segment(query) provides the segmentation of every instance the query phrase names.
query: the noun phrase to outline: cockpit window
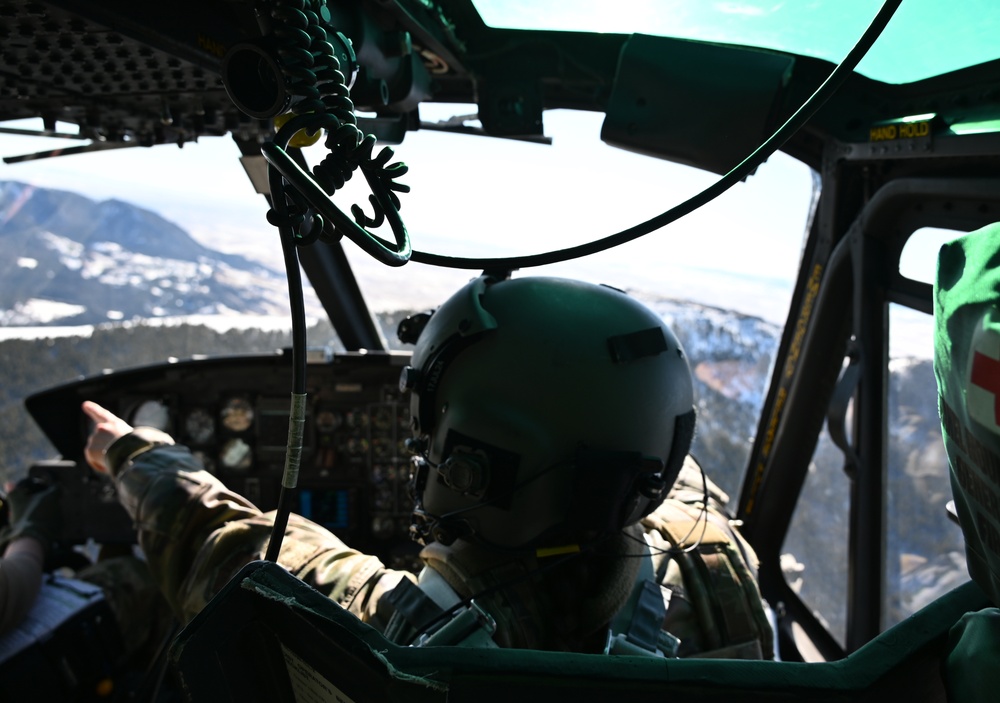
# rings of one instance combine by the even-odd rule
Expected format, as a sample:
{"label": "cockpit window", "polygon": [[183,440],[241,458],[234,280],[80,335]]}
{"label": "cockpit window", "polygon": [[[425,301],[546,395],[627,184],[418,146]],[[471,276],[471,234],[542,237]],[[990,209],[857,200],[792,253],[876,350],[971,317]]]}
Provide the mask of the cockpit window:
{"label": "cockpit window", "polygon": [[[522,270],[513,275],[548,275],[577,278],[629,291],[662,313],[686,346],[698,386],[699,430],[694,452],[712,471],[712,478],[734,497],[738,493],[790,297],[815,192],[812,170],[780,152],[713,202],[657,232],[602,253],[554,265]],[[401,196],[401,211],[415,249],[451,256],[490,257],[532,254],[576,245],[621,231],[659,214],[699,192],[718,178],[715,174],[610,147],[599,140],[603,114],[555,109],[544,114],[545,131],[552,145],[418,130],[393,150],[411,169],[402,180],[413,188]],[[288,320],[278,233],[266,220],[267,202],[255,191],[239,163],[239,152],[230,139],[206,138],[182,148],[126,149],[76,157],[30,161],[9,168],[10,177],[43,188],[66,190],[100,203],[111,198],[154,212],[187,232],[200,245],[260,262],[276,272],[269,284],[274,302],[268,320],[258,313],[247,320],[254,329]],[[386,267],[346,240],[343,246],[370,310],[383,321],[398,319],[401,313],[432,309],[480,271],[444,268],[412,262],[400,268]],[[475,105],[421,105],[421,119],[432,122],[475,113]],[[355,202],[369,208],[364,180],[357,175],[334,199],[345,212]],[[39,144],[4,136],[4,156],[39,149]],[[212,317],[197,320],[212,325],[237,313],[235,302],[225,311],[213,299]],[[166,319],[193,312],[184,307],[162,306],[148,316]],[[315,297],[307,296],[309,317],[322,320],[324,314]],[[314,165],[326,155],[320,146],[305,150],[307,160]],[[383,325],[386,342],[399,348],[392,323]],[[136,323],[131,314],[105,320],[113,325]],[[188,356],[189,349],[168,349],[166,340],[161,355]],[[310,345],[328,345],[330,337],[309,336]],[[156,280],[140,283],[179,296]]]}
{"label": "cockpit window", "polygon": [[[403,195],[401,210],[416,249],[457,257],[527,255],[574,246],[624,230],[661,213],[718,180],[718,175],[611,147],[599,141],[603,114],[553,109],[544,114],[545,134],[552,138],[552,145],[416,131],[394,153],[411,167],[403,181],[412,184],[412,192]],[[694,301],[783,323],[814,193],[811,169],[783,154],[776,154],[750,178],[735,186],[707,206],[658,231],[607,251],[563,263],[523,270],[517,275],[549,275],[575,277],[624,289]],[[478,272],[410,263],[396,271],[380,264],[349,243],[345,248],[372,308],[401,304],[420,307],[436,305]],[[421,105],[421,118],[432,122],[475,112],[475,106]],[[365,183],[358,177],[334,197],[343,209],[353,202],[366,203]],[[306,156],[312,164],[325,155],[319,148]],[[773,297],[772,284],[784,292]],[[767,282],[758,289],[751,282]]]}
{"label": "cockpit window", "polygon": [[[888,629],[968,579],[961,529],[949,515],[951,492],[948,464],[942,439],[933,366],[934,324],[930,314],[894,302],[888,306],[888,373],[885,426],[886,486],[883,516],[884,532],[861,537],[869,542],[880,541],[884,586],[882,595],[882,629]],[[842,645],[847,642],[851,485],[849,461],[832,440],[827,424],[823,427],[782,549],[781,569],[788,584]],[[899,272],[908,279],[930,284],[934,281],[938,250],[943,243],[961,236],[963,232],[923,227],[910,235],[900,255]],[[849,403],[844,424],[850,441],[855,442],[852,431],[854,400]]]}
{"label": "cockpit window", "polygon": [[[881,0],[827,0],[820,2],[775,2],[771,0],[736,0],[712,2],[697,0],[640,0],[611,4],[597,1],[567,3],[556,0],[477,0],[476,6],[485,22],[492,27],[616,33],[641,33],[765,48],[839,62],[849,51],[882,5]],[[999,21],[992,0],[970,0],[960,3],[941,3],[934,0],[908,0],[902,4],[883,34],[856,70],[869,78],[890,83],[908,83],[985,62],[999,56],[995,40]],[[915,36],[925,37],[923,42],[913,42]]]}
{"label": "cockpit window", "polygon": [[933,284],[936,275],[937,253],[943,244],[956,238],[962,234],[954,231],[935,228],[921,228],[913,233],[908,239],[900,254],[899,271],[902,276],[915,281],[929,284]]}

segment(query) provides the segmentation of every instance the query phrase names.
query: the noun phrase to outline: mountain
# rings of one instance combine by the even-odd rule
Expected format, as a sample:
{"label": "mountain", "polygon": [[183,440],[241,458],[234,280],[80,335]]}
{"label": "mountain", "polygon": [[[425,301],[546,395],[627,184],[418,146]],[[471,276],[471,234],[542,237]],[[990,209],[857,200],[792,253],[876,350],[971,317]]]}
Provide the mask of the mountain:
{"label": "mountain", "polygon": [[0,262],[0,325],[78,325],[128,319],[235,312],[246,314],[288,314],[287,291],[284,273],[235,255],[221,253],[199,244],[184,230],[155,213],[117,200],[97,202],[73,193],[42,188],[18,182],[0,181],[0,243],[6,255]]}

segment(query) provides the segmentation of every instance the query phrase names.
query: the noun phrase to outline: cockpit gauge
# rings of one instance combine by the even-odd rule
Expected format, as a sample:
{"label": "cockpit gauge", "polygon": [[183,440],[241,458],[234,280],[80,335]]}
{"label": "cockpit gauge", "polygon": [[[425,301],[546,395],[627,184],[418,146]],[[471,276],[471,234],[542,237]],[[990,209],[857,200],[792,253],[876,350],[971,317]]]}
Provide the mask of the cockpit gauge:
{"label": "cockpit gauge", "polygon": [[394,448],[394,442],[389,438],[377,438],[372,440],[371,445],[372,451],[375,457],[380,458],[387,458],[392,456]]}
{"label": "cockpit gauge", "polygon": [[354,408],[346,413],[346,417],[345,418],[347,427],[358,430],[366,430],[371,422],[368,414],[364,409],[358,408]]}
{"label": "cockpit gauge", "polygon": [[381,407],[373,411],[371,418],[371,424],[374,429],[378,431],[386,431],[392,429],[393,421],[393,412],[391,408]]}
{"label": "cockpit gauge", "polygon": [[225,428],[233,432],[243,432],[247,430],[252,426],[254,418],[254,409],[252,403],[245,397],[239,396],[230,399],[224,404],[220,412],[220,421]]}
{"label": "cockpit gauge", "polygon": [[365,456],[369,452],[370,444],[368,440],[364,438],[352,438],[347,439],[346,448],[347,453],[356,456]]}
{"label": "cockpit gauge", "polygon": [[192,444],[206,444],[212,441],[215,436],[215,421],[211,413],[207,410],[203,408],[193,408],[186,416],[184,420],[184,431]]}
{"label": "cockpit gauge", "polygon": [[205,470],[210,473],[215,474],[217,470],[215,460],[204,452],[196,450],[191,453],[198,461],[200,461]]}
{"label": "cockpit gauge", "polygon": [[316,416],[316,428],[319,433],[332,433],[343,424],[343,416],[330,410],[320,410]]}
{"label": "cockpit gauge", "polygon": [[136,427],[141,426],[151,427],[166,432],[170,432],[170,411],[166,404],[159,400],[154,400],[150,399],[143,402],[136,408],[130,419],[131,424]]}
{"label": "cockpit gauge", "polygon": [[250,445],[240,438],[234,438],[227,441],[221,448],[219,458],[221,464],[224,468],[232,470],[245,470],[251,467],[252,459],[252,453]]}
{"label": "cockpit gauge", "polygon": [[397,525],[396,521],[392,516],[384,515],[380,515],[373,518],[372,523],[372,532],[375,537],[382,539],[387,539],[393,536],[397,533]]}

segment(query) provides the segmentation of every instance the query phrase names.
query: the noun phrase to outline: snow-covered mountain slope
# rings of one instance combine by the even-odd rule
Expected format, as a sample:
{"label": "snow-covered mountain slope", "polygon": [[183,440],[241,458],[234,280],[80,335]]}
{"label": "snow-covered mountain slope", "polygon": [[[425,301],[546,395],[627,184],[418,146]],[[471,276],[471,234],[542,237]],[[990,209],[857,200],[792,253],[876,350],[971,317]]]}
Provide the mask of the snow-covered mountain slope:
{"label": "snow-covered mountain slope", "polygon": [[280,261],[274,269],[236,255],[220,253],[198,243],[183,230],[152,212],[115,200],[96,202],[70,192],[50,190],[15,182],[0,182],[0,243],[6,255],[0,261],[0,325],[73,325],[181,315],[239,313],[261,315],[287,314],[287,288]]}

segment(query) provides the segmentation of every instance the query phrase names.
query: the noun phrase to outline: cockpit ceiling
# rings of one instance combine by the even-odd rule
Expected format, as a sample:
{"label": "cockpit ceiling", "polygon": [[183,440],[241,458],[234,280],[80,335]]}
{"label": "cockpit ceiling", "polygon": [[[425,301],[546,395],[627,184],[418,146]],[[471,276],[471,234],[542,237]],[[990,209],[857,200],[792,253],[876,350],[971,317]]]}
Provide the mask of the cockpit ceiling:
{"label": "cockpit ceiling", "polygon": [[[481,135],[543,140],[542,111],[559,108],[601,111],[609,116],[608,143],[722,173],[767,137],[813,93],[864,32],[882,5],[880,1],[782,3],[748,0],[709,3],[693,0],[636,0],[624,6],[593,2],[568,5],[547,0],[512,2],[496,0],[330,0],[327,27],[349,36],[361,68],[349,94],[368,131],[384,143],[398,144],[408,130],[436,127],[419,121],[420,103],[477,103]],[[271,119],[256,119],[238,110],[220,78],[230,48],[262,39],[252,0],[174,0],[168,4],[126,0],[0,0],[0,123],[41,116],[46,133],[91,141],[38,156],[157,144],[185,144],[203,136],[233,135],[244,144],[272,136]],[[905,0],[853,77],[809,124],[824,137],[849,142],[868,141],[871,125],[933,112],[945,126],[996,119],[1000,58],[1000,5],[992,0],[969,0],[944,6],[934,0]],[[717,153],[717,121],[729,122],[733,100],[740,104],[743,140],[728,136],[731,152]],[[654,131],[651,137],[615,139],[613,127]],[[749,81],[743,75],[764,55],[772,60]],[[687,49],[704,47],[700,66]],[[760,47],[789,53],[758,52],[735,47]],[[64,123],[80,126],[59,135]],[[972,66],[970,75],[949,73]],[[463,131],[464,125],[436,128]],[[637,118],[629,109],[644,106]]]}

